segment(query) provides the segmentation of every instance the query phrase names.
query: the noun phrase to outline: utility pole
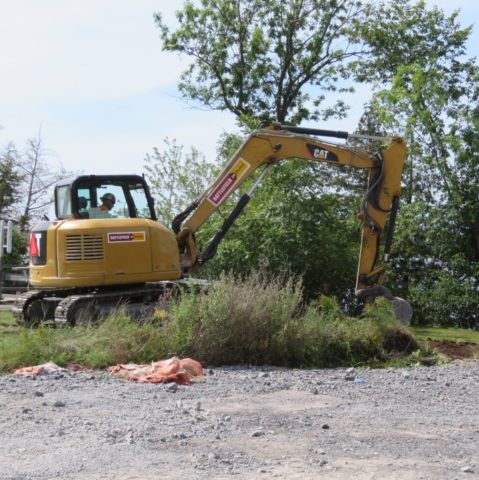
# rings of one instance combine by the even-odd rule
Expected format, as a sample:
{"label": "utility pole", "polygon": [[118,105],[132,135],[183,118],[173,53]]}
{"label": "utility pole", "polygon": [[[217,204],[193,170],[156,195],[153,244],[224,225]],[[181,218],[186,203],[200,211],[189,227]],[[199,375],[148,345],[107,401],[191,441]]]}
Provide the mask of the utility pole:
{"label": "utility pole", "polygon": [[3,282],[3,278],[4,274],[3,272],[3,268],[4,248],[8,254],[12,252],[12,235],[13,223],[10,219],[5,227],[5,220],[0,220],[0,301],[3,300],[2,292]]}

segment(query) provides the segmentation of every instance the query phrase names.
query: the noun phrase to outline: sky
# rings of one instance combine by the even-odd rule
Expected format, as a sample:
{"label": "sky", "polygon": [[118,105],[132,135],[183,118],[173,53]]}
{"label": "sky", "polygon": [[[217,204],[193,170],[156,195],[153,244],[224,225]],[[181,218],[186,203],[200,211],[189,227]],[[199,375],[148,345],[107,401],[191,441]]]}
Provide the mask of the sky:
{"label": "sky", "polygon": [[[192,146],[204,153],[208,161],[215,161],[217,143],[222,132],[237,132],[233,113],[193,110],[180,99],[177,84],[180,73],[188,66],[188,57],[180,58],[177,54],[162,52],[158,29],[153,20],[153,12],[161,12],[167,24],[175,25],[174,12],[184,3],[177,0],[83,0],[79,2],[60,0],[17,0],[1,2],[0,9],[0,93],[0,146],[12,141],[21,149],[27,139],[41,134],[45,148],[51,150],[49,161],[54,166],[61,163],[65,169],[90,174],[142,174],[145,155],[156,147],[164,151],[164,138],[174,139],[188,151]],[[348,119],[328,122],[315,127],[354,131],[370,93],[367,87],[360,87],[350,101],[352,107]],[[474,0],[428,0],[429,5],[437,5],[449,13],[454,9],[461,9],[460,20],[463,26],[476,22],[479,17],[479,3]],[[479,25],[469,42],[469,55],[479,55]]]}

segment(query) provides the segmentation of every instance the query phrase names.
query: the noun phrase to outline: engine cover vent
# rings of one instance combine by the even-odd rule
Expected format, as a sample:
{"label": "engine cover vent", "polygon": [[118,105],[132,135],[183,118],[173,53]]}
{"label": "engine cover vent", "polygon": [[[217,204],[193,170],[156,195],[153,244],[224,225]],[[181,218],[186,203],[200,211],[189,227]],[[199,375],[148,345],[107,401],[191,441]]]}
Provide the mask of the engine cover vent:
{"label": "engine cover vent", "polygon": [[66,261],[104,260],[104,255],[103,238],[102,234],[93,234],[89,235],[66,235]]}

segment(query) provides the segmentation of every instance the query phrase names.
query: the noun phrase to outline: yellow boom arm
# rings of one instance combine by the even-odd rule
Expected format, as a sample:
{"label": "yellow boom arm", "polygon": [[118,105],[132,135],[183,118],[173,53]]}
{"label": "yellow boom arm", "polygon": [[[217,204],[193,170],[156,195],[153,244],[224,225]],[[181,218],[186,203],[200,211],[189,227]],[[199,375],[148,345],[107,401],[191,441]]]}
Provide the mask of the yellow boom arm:
{"label": "yellow boom arm", "polygon": [[[387,256],[392,238],[389,234],[386,243],[385,261],[375,268],[375,264],[379,249],[379,240],[390,212],[393,224],[400,194],[402,173],[407,151],[407,147],[399,136],[391,138],[387,149],[382,152],[370,152],[343,145],[339,145],[315,139],[308,135],[293,132],[286,129],[324,135],[326,131],[318,131],[293,127],[282,127],[274,126],[267,129],[253,132],[237,151],[219,176],[191,206],[175,218],[173,226],[181,252],[181,263],[183,275],[195,274],[201,264],[214,256],[218,244],[248,201],[269,167],[283,160],[298,158],[311,161],[350,166],[356,168],[370,170],[367,192],[359,215],[363,222],[361,244],[356,289],[366,288],[369,278],[378,275],[377,283],[382,284],[385,275]],[[197,251],[194,234],[200,227],[239,186],[262,164],[265,168],[248,192],[244,195],[211,244],[202,255]],[[349,135],[344,132],[329,132],[329,136],[345,138]]]}

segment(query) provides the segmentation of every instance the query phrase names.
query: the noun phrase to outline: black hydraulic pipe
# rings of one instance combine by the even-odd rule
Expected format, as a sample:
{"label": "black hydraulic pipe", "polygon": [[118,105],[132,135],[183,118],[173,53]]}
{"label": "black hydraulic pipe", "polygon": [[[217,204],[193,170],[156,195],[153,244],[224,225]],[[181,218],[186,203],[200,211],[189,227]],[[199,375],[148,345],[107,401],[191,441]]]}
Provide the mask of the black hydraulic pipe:
{"label": "black hydraulic pipe", "polygon": [[385,245],[384,253],[386,262],[389,254],[392,243],[393,235],[395,224],[399,203],[399,196],[395,196],[392,203],[389,223],[386,240]]}
{"label": "black hydraulic pipe", "polygon": [[281,129],[292,132],[302,134],[323,136],[347,139],[349,138],[349,133],[342,131],[336,131],[317,129],[308,128],[300,127],[293,126],[281,125]]}
{"label": "black hydraulic pipe", "polygon": [[196,208],[198,207],[199,203],[197,200],[192,204],[187,208],[187,209],[176,216],[173,220],[172,224],[172,228],[175,234],[179,233],[181,229],[181,224],[186,217]]}
{"label": "black hydraulic pipe", "polygon": [[218,246],[222,240],[233,224],[236,219],[243,210],[247,205],[251,198],[246,192],[241,198],[233,210],[228,217],[224,222],[221,228],[217,233],[205,251],[201,256],[201,263],[204,263],[215,256]]}

